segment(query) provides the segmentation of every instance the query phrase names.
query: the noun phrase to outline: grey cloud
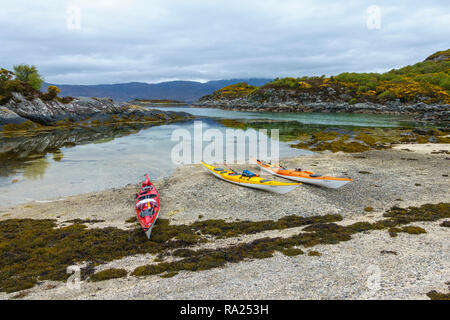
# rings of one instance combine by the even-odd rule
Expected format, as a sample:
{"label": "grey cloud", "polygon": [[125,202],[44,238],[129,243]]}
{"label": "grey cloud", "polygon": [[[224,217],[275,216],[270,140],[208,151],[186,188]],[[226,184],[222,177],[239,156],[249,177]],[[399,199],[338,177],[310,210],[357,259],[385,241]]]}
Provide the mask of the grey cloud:
{"label": "grey cloud", "polygon": [[[1,67],[9,68],[18,63],[34,63],[49,82],[75,84],[113,83],[135,81],[155,82],[169,79],[200,80],[247,77],[266,77],[335,74],[346,71],[361,72],[383,71],[420,61],[435,51],[449,48],[450,18],[447,1],[378,1],[374,2],[362,1],[335,2],[330,0],[314,1],[287,0],[283,1],[163,1],[113,0],[89,1],[85,0],[32,2],[20,0],[2,3],[0,15],[0,55]],[[366,8],[374,3],[381,8],[381,29],[369,30],[366,26]],[[69,30],[66,26],[67,8],[75,4],[81,9],[81,30]]]}

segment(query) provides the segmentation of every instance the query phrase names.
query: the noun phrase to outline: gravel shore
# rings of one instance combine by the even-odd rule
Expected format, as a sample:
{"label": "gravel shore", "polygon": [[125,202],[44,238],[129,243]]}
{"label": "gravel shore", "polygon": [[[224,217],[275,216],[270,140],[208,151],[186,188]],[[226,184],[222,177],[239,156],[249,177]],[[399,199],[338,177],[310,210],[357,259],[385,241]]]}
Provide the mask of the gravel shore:
{"label": "gravel shore", "polygon": [[[128,277],[96,283],[81,282],[81,290],[70,289],[63,283],[45,281],[28,291],[25,299],[288,299],[425,299],[429,290],[447,291],[446,281],[450,280],[449,237],[448,228],[440,226],[438,221],[414,224],[426,228],[427,234],[413,235],[404,233],[392,239],[385,230],[355,234],[352,240],[334,245],[319,245],[311,249],[323,254],[318,257],[304,255],[288,257],[276,252],[273,258],[247,261],[201,272],[181,272],[172,278],[153,276],[142,278]],[[343,224],[359,221],[370,221],[381,217],[382,213],[394,205],[405,207],[428,203],[449,202],[449,155],[444,153],[434,154],[432,148],[409,151],[400,149],[371,151],[359,154],[323,153],[283,160],[283,165],[301,168],[323,174],[352,177],[354,181],[337,190],[324,189],[304,184],[286,195],[278,195],[233,185],[217,179],[202,169],[201,165],[180,166],[169,178],[154,182],[161,195],[161,218],[167,218],[172,223],[190,223],[200,219],[253,220],[276,220],[287,215],[309,216],[331,214],[339,214],[344,217]],[[122,188],[74,196],[47,202],[34,202],[10,208],[0,208],[0,219],[21,218],[53,218],[63,225],[72,219],[100,219],[106,221],[89,225],[93,227],[112,226],[122,228],[131,227],[124,221],[134,215],[134,195],[138,187],[134,184]],[[285,229],[215,241],[204,246],[218,247],[265,237],[288,236],[297,230]],[[140,255],[111,262],[97,269],[116,267],[130,269],[152,262],[152,255]],[[236,170],[247,168],[259,173],[254,165],[231,165]],[[0,293],[0,298],[9,299],[15,294]],[[442,145],[438,150],[449,150],[449,145]],[[365,207],[372,207],[375,211],[365,212]],[[380,253],[384,250],[397,253]]]}

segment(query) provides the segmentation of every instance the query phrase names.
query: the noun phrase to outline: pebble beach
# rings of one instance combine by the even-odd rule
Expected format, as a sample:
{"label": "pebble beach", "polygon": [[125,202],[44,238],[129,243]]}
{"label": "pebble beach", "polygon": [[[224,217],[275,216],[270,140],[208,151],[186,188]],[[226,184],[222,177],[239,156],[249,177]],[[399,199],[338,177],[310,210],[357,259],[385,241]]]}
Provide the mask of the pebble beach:
{"label": "pebble beach", "polygon": [[[304,251],[319,251],[319,256],[302,255],[290,257],[277,252],[270,258],[255,260],[248,259],[240,263],[228,264],[223,267],[198,272],[182,271],[170,279],[157,276],[139,277],[130,276],[95,283],[82,281],[79,289],[70,288],[63,282],[42,281],[26,292],[25,299],[427,299],[426,293],[432,290],[446,292],[450,278],[449,235],[448,228],[440,226],[441,221],[414,223],[426,230],[426,234],[412,235],[405,232],[393,238],[384,230],[374,230],[356,234],[351,240],[332,245],[318,245]],[[338,213],[344,219],[337,223],[344,225],[359,221],[374,221],[392,206],[406,207],[430,203],[449,202],[449,144],[436,146],[417,145],[413,148],[402,145],[386,150],[376,150],[353,154],[323,152],[295,158],[283,159],[282,164],[288,167],[299,167],[322,174],[350,177],[354,180],[340,189],[332,190],[304,184],[288,194],[280,195],[233,185],[217,179],[202,169],[201,165],[179,166],[171,176],[154,182],[161,196],[161,218],[168,219],[171,224],[187,224],[204,219],[223,219],[228,222],[235,221],[277,220],[288,215],[296,215],[305,217]],[[45,219],[56,219],[60,226],[68,225],[72,219],[96,219],[104,221],[86,225],[90,228],[114,227],[124,229],[137,227],[125,221],[134,215],[134,195],[138,189],[138,184],[134,183],[121,188],[26,204],[0,209],[0,219],[22,218]],[[201,247],[218,248],[266,237],[286,237],[300,231],[302,227],[268,231],[231,238],[213,240],[197,246]],[[139,266],[150,263],[155,257],[149,254],[125,257],[96,267],[98,271],[108,268],[123,268],[130,271]],[[260,174],[255,165],[230,165],[235,170],[250,169]],[[16,294],[0,293],[0,298],[9,299]]]}

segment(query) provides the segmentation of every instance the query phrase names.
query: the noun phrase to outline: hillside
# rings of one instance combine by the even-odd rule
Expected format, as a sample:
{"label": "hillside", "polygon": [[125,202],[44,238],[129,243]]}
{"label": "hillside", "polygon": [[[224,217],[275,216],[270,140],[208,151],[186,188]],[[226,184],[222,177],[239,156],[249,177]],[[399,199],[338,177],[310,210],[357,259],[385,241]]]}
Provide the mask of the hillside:
{"label": "hillside", "polygon": [[329,77],[306,77],[296,78],[292,77],[276,79],[261,86],[256,86],[246,83],[235,84],[227,86],[199,99],[196,106],[259,111],[286,111],[351,112],[392,113],[405,111],[410,112],[436,108],[448,113],[450,101],[450,49],[432,54],[423,61],[412,65],[382,73],[342,73],[338,75]]}
{"label": "hillside", "polygon": [[211,81],[204,83],[193,81],[171,81],[152,84],[150,83],[136,82],[113,84],[87,85],[69,85],[44,83],[41,91],[46,91],[48,86],[55,85],[61,90],[60,96],[87,97],[109,98],[121,101],[127,101],[135,99],[165,99],[192,102],[197,100],[201,97],[226,86],[244,81],[256,86],[261,86],[273,79],[266,79],[252,78],[250,79],[241,79],[219,80]]}

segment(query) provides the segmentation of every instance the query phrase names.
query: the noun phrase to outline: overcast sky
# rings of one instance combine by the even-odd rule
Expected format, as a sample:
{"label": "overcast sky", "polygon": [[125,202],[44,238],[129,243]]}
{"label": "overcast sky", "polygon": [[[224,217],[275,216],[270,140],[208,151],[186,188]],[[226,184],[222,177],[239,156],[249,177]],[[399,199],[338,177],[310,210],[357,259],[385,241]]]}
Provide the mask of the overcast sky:
{"label": "overcast sky", "polygon": [[203,81],[217,79],[260,77],[270,78],[288,76],[335,74],[346,71],[362,72],[385,71],[420,61],[433,52],[450,48],[450,8],[448,0],[438,1],[395,1],[277,0],[228,0],[224,1],[208,0],[157,1],[123,0],[38,0],[0,0],[0,67],[11,69],[14,64],[24,63],[36,65],[47,82],[63,84],[91,84],[129,82],[133,81],[156,82],[178,79]]}

